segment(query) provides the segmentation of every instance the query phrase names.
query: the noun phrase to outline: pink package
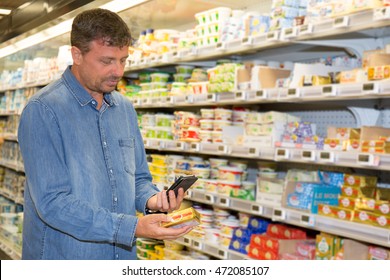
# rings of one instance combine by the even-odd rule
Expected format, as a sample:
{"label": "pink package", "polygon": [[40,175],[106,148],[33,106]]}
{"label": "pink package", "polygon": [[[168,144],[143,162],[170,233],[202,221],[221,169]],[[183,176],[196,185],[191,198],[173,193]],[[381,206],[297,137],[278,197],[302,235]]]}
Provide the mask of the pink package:
{"label": "pink package", "polygon": [[297,242],[296,247],[296,253],[301,256],[308,259],[314,259],[315,257],[316,244],[315,239],[308,239],[310,240],[306,240]]}

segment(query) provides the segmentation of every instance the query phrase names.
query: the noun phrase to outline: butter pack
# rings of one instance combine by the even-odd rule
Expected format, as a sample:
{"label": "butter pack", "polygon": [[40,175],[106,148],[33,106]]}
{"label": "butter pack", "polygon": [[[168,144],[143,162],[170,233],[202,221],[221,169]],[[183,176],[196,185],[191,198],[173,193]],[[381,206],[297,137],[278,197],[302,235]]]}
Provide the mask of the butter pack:
{"label": "butter pack", "polygon": [[170,222],[164,222],[160,225],[164,227],[179,228],[186,226],[196,226],[200,224],[200,214],[196,210],[191,207],[186,209],[178,211],[173,212],[168,214],[171,220]]}

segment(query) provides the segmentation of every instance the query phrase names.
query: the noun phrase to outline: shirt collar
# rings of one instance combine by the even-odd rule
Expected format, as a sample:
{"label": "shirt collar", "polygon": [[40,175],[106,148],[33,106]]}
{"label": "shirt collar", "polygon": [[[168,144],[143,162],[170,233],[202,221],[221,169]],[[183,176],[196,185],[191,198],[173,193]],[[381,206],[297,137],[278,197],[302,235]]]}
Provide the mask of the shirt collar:
{"label": "shirt collar", "polygon": [[[72,72],[71,71],[71,66],[68,66],[62,76],[63,79],[69,88],[71,93],[81,106],[84,106],[93,101],[94,99],[85,89],[76,78]],[[110,106],[117,105],[117,103],[114,97],[111,92],[107,93],[104,93],[104,98],[108,105]]]}

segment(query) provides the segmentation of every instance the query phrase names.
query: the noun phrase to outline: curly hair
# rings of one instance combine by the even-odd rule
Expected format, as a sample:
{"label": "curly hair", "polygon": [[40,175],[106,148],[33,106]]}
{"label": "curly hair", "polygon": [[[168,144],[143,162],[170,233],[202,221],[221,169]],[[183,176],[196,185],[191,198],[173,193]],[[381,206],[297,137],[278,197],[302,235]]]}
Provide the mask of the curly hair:
{"label": "curly hair", "polygon": [[119,47],[127,47],[131,45],[132,40],[130,31],[127,25],[118,14],[105,9],[100,9],[99,8],[85,11],[77,15],[73,21],[70,39],[71,39],[71,45],[80,49],[82,53],[86,53],[90,50],[89,47],[90,42],[96,40],[102,40],[105,45]]}

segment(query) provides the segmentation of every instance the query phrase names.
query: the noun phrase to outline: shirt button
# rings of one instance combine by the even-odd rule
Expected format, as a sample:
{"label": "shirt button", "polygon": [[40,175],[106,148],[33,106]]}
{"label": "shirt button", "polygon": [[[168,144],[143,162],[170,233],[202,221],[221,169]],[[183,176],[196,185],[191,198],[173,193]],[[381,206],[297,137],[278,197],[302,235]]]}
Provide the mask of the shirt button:
{"label": "shirt button", "polygon": [[107,146],[107,144],[104,140],[103,145],[103,146]]}
{"label": "shirt button", "polygon": [[92,104],[95,105],[96,105],[96,101],[92,101]]}
{"label": "shirt button", "polygon": [[119,254],[116,254],[115,257],[117,259],[119,259]]}
{"label": "shirt button", "polygon": [[114,201],[117,202],[118,198],[116,197],[114,197]]}
{"label": "shirt button", "polygon": [[113,174],[113,170],[111,169],[108,171],[112,174]]}

